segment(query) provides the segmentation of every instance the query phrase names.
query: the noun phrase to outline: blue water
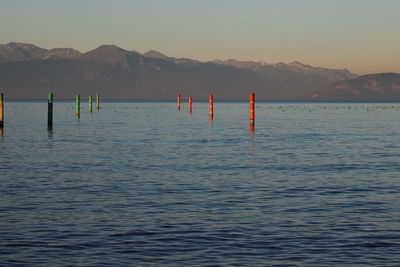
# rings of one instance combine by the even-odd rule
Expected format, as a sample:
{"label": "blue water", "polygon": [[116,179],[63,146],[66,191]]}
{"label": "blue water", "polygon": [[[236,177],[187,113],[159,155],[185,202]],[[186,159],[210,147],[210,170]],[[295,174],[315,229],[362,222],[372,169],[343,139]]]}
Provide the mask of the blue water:
{"label": "blue water", "polygon": [[76,120],[74,102],[54,102],[54,130],[47,132],[47,103],[38,101],[6,102],[4,135],[0,140],[0,266],[346,266],[400,266],[400,103],[310,103],[258,102],[256,108],[256,126],[254,132],[249,130],[247,102],[215,102],[215,119],[209,122],[207,102],[194,102],[192,115],[188,114],[185,104],[179,113],[174,102],[104,102],[100,111],[89,112],[83,104],[81,118]]}

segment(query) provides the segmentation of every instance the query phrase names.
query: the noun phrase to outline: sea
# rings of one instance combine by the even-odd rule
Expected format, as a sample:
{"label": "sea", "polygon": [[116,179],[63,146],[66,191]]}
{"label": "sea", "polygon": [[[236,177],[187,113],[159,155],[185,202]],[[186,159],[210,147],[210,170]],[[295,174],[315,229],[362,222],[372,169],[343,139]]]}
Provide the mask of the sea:
{"label": "sea", "polygon": [[400,102],[313,102],[257,101],[254,129],[249,123],[249,105],[247,101],[214,101],[214,118],[209,118],[207,102],[194,100],[192,114],[184,102],[179,112],[175,101],[102,101],[100,109],[89,112],[86,99],[82,99],[80,119],[75,116],[75,102],[56,99],[54,103],[54,119],[52,131],[47,129],[47,101],[6,100],[3,130],[0,139],[0,266],[400,266]]}

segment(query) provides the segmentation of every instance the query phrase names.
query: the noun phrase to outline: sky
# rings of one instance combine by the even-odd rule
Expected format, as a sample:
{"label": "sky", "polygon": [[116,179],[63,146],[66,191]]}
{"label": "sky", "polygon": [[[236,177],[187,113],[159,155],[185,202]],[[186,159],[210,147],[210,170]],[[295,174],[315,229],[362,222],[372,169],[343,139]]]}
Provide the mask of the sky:
{"label": "sky", "polygon": [[360,74],[388,72],[400,72],[400,0],[208,0],[67,0],[0,0],[0,43],[5,44],[12,41],[30,43],[44,48],[69,47],[85,52],[104,44],[114,44],[126,50],[134,50],[143,53],[149,50],[157,50],[169,56],[193,58],[203,61],[234,58],[240,60],[255,60],[270,63],[299,61],[309,65],[332,68],[346,68],[355,73]]}

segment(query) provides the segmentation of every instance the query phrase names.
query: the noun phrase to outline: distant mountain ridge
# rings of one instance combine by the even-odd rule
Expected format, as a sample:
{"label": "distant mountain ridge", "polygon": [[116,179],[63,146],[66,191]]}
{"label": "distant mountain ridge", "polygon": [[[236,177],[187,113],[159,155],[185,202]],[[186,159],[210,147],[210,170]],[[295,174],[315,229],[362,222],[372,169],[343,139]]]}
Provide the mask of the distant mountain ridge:
{"label": "distant mountain ridge", "polygon": [[160,52],[153,50],[149,50],[149,51],[141,55],[148,58],[151,58],[160,59],[176,63],[177,64],[193,64],[202,63],[199,61],[187,58],[181,58],[169,57]]}
{"label": "distant mountain ridge", "polygon": [[169,57],[159,52],[151,50],[143,54],[133,51],[128,51],[114,45],[103,45],[85,53],[69,48],[44,49],[31,44],[15,43],[0,45],[0,90],[6,93],[7,97],[22,98],[40,98],[49,91],[53,91],[58,97],[71,98],[76,93],[89,94],[100,93],[106,98],[167,99],[173,99],[178,91],[184,96],[190,95],[197,99],[205,99],[210,92],[220,99],[242,99],[247,98],[250,91],[255,92],[258,99],[301,99],[310,98],[314,95],[318,98],[328,97],[329,86],[333,83],[353,79],[358,76],[345,69],[332,69],[315,67],[298,62],[270,64],[262,62],[230,60],[218,60],[207,62],[203,62],[186,58],[179,58]]}
{"label": "distant mountain ridge", "polygon": [[103,45],[95,49],[83,54],[81,54],[76,58],[78,59],[87,61],[100,62],[114,63],[121,62],[125,60],[129,54],[133,54],[135,52],[130,52],[118,47],[114,45]]}
{"label": "distant mountain ridge", "polygon": [[[0,45],[0,63],[48,59],[61,58],[77,58],[96,61],[114,62],[120,60],[130,52],[140,54],[134,51],[127,51],[114,45],[103,45],[86,53],[82,53],[77,50],[70,48],[55,48],[48,50],[31,44],[11,42],[4,45]],[[313,74],[322,75],[332,81],[344,80],[356,77],[357,75],[349,72],[346,68],[341,70],[316,67],[303,64],[297,61],[287,64],[283,63],[269,64],[259,61],[240,61],[233,59],[227,60],[213,60],[214,63],[253,70],[261,73],[276,70],[285,70],[308,74]],[[159,59],[181,64],[196,64],[201,62],[196,60],[185,58],[179,58],[169,57],[160,52],[154,50],[150,50],[142,55],[143,57]],[[97,55],[92,54],[97,52]]]}
{"label": "distant mountain ridge", "polygon": [[310,97],[314,99],[335,99],[340,100],[344,99],[355,100],[400,100],[400,74],[392,73],[382,73],[380,74],[371,74],[358,77],[353,79],[336,82],[313,93]]}
{"label": "distant mountain ridge", "polygon": [[40,60],[52,58],[74,58],[80,55],[80,52],[71,48],[56,48],[48,50],[43,48],[38,47],[32,44],[9,42],[11,43],[0,45],[0,63],[10,62],[27,61],[36,60]]}
{"label": "distant mountain ridge", "polygon": [[264,62],[258,61],[240,61],[233,59],[227,60],[219,60],[213,61],[219,64],[224,64],[240,68],[244,68],[249,69],[262,73],[267,73],[271,74],[286,71],[308,75],[316,75],[323,76],[330,81],[335,81],[349,79],[357,77],[357,75],[352,73],[346,69],[331,69],[327,68],[315,67],[308,65],[303,64],[297,61],[287,64],[282,62],[274,64],[269,64]]}

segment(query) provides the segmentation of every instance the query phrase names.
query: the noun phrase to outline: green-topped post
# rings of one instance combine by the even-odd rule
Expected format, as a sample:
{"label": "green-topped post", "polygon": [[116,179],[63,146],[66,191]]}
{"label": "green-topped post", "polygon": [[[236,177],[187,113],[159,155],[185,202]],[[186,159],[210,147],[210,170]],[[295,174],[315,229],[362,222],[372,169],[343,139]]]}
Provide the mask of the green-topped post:
{"label": "green-topped post", "polygon": [[89,96],[89,112],[92,112],[92,96]]}
{"label": "green-topped post", "polygon": [[99,110],[100,108],[100,95],[98,92],[96,95],[96,109]]}
{"label": "green-topped post", "polygon": [[80,117],[80,95],[77,95],[76,98],[76,115],[79,120]]}

